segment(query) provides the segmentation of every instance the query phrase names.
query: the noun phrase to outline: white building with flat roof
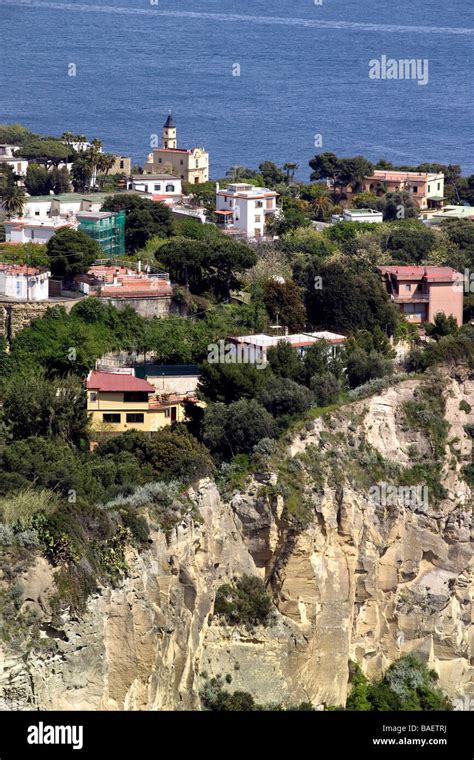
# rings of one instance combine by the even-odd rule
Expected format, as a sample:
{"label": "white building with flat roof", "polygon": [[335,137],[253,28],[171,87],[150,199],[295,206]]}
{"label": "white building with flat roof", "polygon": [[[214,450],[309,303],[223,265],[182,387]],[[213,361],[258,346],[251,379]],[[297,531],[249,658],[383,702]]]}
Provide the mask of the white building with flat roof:
{"label": "white building with flat roof", "polygon": [[264,237],[267,233],[266,227],[268,220],[276,215],[279,211],[277,204],[278,193],[269,189],[244,183],[234,183],[221,190],[218,182],[216,188],[216,209],[215,214],[217,223],[227,229],[233,229],[240,232],[250,239],[256,239]]}
{"label": "white building with flat roof", "polygon": [[49,279],[52,273],[44,268],[0,262],[0,297],[6,297],[16,301],[40,301],[47,300],[49,295]]}
{"label": "white building with flat roof", "polygon": [[78,223],[74,221],[65,221],[63,217],[41,218],[27,218],[26,217],[9,219],[4,222],[5,232],[5,238],[7,243],[18,244],[31,243],[46,244],[50,239],[59,229],[65,228],[77,229]]}
{"label": "white building with flat roof", "polygon": [[286,342],[296,349],[301,357],[312,346],[323,341],[327,342],[332,354],[336,353],[338,348],[346,342],[346,336],[326,331],[320,331],[277,336],[272,336],[265,334],[257,334],[232,337],[228,339],[232,347],[230,354],[238,361],[245,355],[247,363],[266,364],[268,360],[267,354],[269,349],[275,347],[280,343]]}
{"label": "white building with flat roof", "polygon": [[129,189],[150,195],[152,200],[162,202],[168,204],[175,204],[182,200],[182,180],[178,177],[167,174],[144,174],[142,175],[133,175],[129,184]]}

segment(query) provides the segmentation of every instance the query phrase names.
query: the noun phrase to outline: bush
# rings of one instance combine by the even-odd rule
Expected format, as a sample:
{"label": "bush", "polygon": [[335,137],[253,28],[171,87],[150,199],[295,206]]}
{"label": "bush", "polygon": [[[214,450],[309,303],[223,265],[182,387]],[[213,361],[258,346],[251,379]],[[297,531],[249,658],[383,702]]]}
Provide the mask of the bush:
{"label": "bush", "polygon": [[301,385],[290,379],[279,377],[270,377],[265,386],[257,395],[257,400],[269,412],[275,417],[280,417],[286,415],[295,415],[304,413],[313,404],[313,395],[306,387]]}
{"label": "bush", "polygon": [[347,395],[350,401],[356,401],[381,392],[382,391],[407,379],[409,375],[405,373],[398,373],[397,375],[374,379],[349,391]]}
{"label": "bush", "polygon": [[355,663],[351,663],[350,669],[352,688],[346,703],[346,710],[367,711],[427,711],[438,710],[449,711],[453,709],[451,702],[436,685],[437,674],[427,668],[425,664],[414,655],[410,654],[393,663],[381,679],[372,683],[367,680]]}
{"label": "bush", "polygon": [[365,384],[370,380],[383,377],[392,374],[393,370],[391,361],[375,351],[368,353],[362,349],[356,349],[350,353],[347,362],[347,377],[349,385],[352,388]]}
{"label": "bush", "polygon": [[10,546],[14,544],[15,540],[15,536],[12,528],[8,525],[0,523],[0,546]]}
{"label": "bush", "polygon": [[217,590],[214,607],[214,613],[224,618],[229,625],[244,625],[250,629],[257,625],[269,626],[271,616],[272,603],[263,582],[256,576],[245,575],[231,584],[224,584]]}
{"label": "bush", "polygon": [[335,377],[335,375],[329,372],[319,375],[314,375],[310,381],[310,387],[314,394],[315,402],[319,407],[325,407],[337,402],[340,393],[341,387],[339,379]]}
{"label": "bush", "polygon": [[264,407],[255,400],[242,400],[228,406],[218,403],[209,405],[205,411],[203,421],[203,435],[204,443],[219,457],[228,458],[241,453],[251,453],[255,445],[263,438],[275,438],[277,434],[277,429],[274,419]]}

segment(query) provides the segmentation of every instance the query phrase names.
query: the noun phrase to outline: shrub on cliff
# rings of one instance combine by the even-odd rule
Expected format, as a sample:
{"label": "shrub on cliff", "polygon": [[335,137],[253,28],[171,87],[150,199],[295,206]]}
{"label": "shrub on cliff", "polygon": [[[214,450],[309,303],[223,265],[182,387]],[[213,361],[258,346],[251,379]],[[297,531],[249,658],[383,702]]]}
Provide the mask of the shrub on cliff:
{"label": "shrub on cliff", "polygon": [[244,625],[248,628],[258,625],[269,625],[271,618],[272,602],[261,579],[255,576],[244,575],[230,584],[225,584],[219,587],[216,594],[214,609],[215,614],[222,617],[229,625]]}
{"label": "shrub on cliff", "polygon": [[410,654],[393,663],[382,678],[372,683],[367,680],[356,663],[350,663],[350,675],[352,688],[346,703],[346,710],[363,711],[428,711],[439,710],[448,711],[453,709],[451,702],[443,693],[436,684],[438,676],[433,670],[429,670],[425,664],[415,655]]}

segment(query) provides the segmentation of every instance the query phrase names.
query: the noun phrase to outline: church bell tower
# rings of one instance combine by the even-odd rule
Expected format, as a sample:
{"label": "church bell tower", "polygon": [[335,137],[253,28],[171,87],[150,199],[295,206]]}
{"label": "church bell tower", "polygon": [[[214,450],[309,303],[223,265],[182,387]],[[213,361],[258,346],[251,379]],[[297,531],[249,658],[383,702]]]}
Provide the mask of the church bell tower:
{"label": "church bell tower", "polygon": [[170,110],[167,120],[164,125],[163,130],[163,149],[177,149],[177,130]]}

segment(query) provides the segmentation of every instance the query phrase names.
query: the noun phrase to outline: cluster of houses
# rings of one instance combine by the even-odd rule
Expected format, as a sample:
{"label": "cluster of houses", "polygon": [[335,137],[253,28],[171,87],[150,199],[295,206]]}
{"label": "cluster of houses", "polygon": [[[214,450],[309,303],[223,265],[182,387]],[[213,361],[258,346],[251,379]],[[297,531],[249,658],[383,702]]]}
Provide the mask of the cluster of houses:
{"label": "cluster of houses", "polygon": [[[132,174],[132,159],[118,154],[109,173],[123,175],[122,189],[168,205],[175,217],[190,216],[202,222],[210,221],[205,208],[197,208],[183,192],[183,184],[196,185],[209,181],[209,153],[202,147],[183,148],[178,146],[177,126],[170,112],[162,129],[162,145],[151,150],[140,174]],[[85,231],[99,241],[105,254],[117,256],[124,253],[124,220],[121,215],[102,211],[103,195],[95,192],[92,196],[69,193],[64,195],[29,198],[22,217],[8,220],[5,225],[7,242],[16,243],[35,242],[44,243],[61,228],[65,226]],[[444,174],[440,172],[408,172],[393,170],[375,170],[371,176],[363,178],[357,193],[349,186],[343,189],[343,213],[333,217],[330,222],[349,221],[380,223],[384,220],[381,211],[352,208],[353,199],[360,191],[379,195],[389,192],[408,192],[423,220],[430,224],[437,224],[445,218],[474,218],[474,208],[463,206],[444,206]],[[270,237],[268,222],[282,211],[278,205],[278,193],[267,188],[243,182],[236,182],[221,188],[217,183],[213,221],[228,235],[254,240]],[[10,164],[22,182],[27,173],[28,161],[18,156],[19,146],[0,145],[0,161]],[[90,145],[86,141],[72,144],[77,151],[86,150]]]}
{"label": "cluster of houses", "polygon": [[[197,390],[199,379],[199,367],[194,365],[158,365],[145,363],[134,366],[115,366],[116,362],[109,364],[100,361],[86,379],[87,411],[90,416],[93,448],[104,438],[122,434],[129,430],[139,430],[149,435],[165,427],[184,421],[187,415],[186,405],[191,404],[203,407],[205,403],[198,399]],[[268,349],[283,341],[290,343],[301,356],[312,346],[323,341],[331,353],[335,354],[345,341],[345,336],[327,332],[288,335],[286,331],[284,335],[272,336],[263,334],[229,337],[226,343],[234,362],[266,366]]]}

